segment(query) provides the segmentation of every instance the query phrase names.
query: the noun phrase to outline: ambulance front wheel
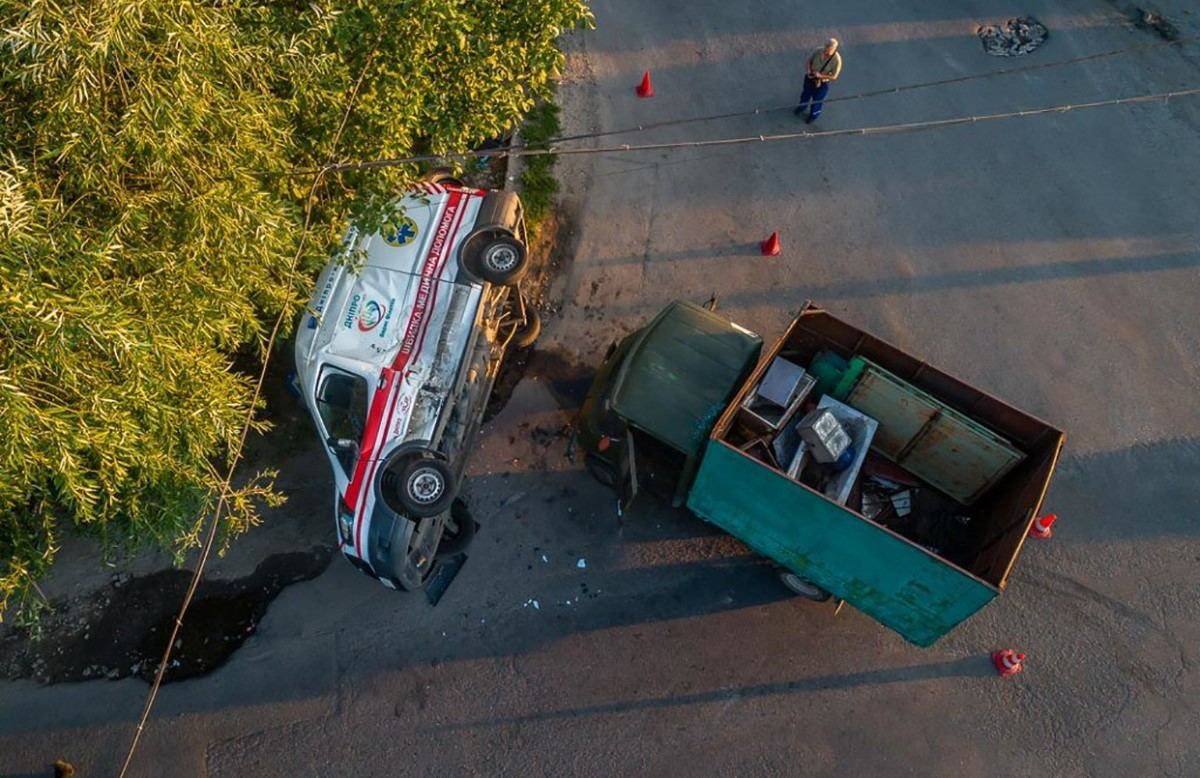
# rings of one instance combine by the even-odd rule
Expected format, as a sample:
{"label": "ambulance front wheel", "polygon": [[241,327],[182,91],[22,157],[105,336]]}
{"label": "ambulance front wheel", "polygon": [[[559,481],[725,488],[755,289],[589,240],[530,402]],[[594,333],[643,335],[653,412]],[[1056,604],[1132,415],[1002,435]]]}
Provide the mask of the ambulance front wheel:
{"label": "ambulance front wheel", "polygon": [[448,509],[453,501],[454,495],[451,485],[453,476],[448,465],[441,460],[429,458],[415,458],[402,471],[397,490],[397,497],[408,514],[415,518],[425,518],[435,516]]}

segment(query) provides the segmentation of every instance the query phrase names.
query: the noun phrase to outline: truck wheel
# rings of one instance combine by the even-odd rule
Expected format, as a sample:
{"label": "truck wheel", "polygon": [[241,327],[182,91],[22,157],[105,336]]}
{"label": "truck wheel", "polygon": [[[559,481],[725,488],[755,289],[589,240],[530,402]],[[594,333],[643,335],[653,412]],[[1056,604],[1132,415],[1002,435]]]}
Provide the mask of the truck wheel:
{"label": "truck wheel", "polygon": [[448,466],[440,460],[428,458],[415,458],[402,471],[397,490],[397,496],[405,510],[411,517],[422,518],[436,516],[449,508],[454,498],[451,484],[453,476]]}
{"label": "truck wheel", "polygon": [[537,310],[531,306],[525,306],[526,320],[523,326],[518,327],[512,338],[511,344],[513,348],[518,349],[528,348],[534,344],[540,335],[541,329],[541,320]]}
{"label": "truck wheel", "polygon": [[585,465],[589,473],[599,482],[603,485],[610,488],[615,486],[617,479],[617,475],[613,466],[606,461],[591,453],[585,455]]}
{"label": "truck wheel", "polygon": [[786,569],[779,569],[778,574],[779,578],[785,587],[798,596],[810,600],[818,602],[828,601],[831,597],[830,593],[818,587],[810,581]]}
{"label": "truck wheel", "polygon": [[522,279],[528,270],[527,255],[525,247],[512,236],[502,235],[488,242],[479,254],[478,265],[479,275],[490,283],[498,285],[514,285]]}

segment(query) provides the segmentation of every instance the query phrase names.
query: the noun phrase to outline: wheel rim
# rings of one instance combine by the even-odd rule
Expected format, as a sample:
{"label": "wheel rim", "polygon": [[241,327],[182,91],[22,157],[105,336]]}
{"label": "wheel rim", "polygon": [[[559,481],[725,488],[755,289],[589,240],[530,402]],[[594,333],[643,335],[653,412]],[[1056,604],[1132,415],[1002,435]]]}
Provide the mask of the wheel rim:
{"label": "wheel rim", "polygon": [[815,598],[824,596],[825,592],[814,585],[810,582],[791,572],[783,574],[782,579],[785,586],[795,593],[808,598]]}
{"label": "wheel rim", "polygon": [[444,490],[444,484],[440,474],[430,468],[422,468],[413,473],[408,482],[408,493],[411,498],[422,504],[429,504],[434,502],[440,497]]}
{"label": "wheel rim", "polygon": [[486,258],[486,262],[491,269],[497,272],[509,272],[518,264],[518,254],[516,250],[511,247],[506,245],[501,245],[493,248],[488,254]]}

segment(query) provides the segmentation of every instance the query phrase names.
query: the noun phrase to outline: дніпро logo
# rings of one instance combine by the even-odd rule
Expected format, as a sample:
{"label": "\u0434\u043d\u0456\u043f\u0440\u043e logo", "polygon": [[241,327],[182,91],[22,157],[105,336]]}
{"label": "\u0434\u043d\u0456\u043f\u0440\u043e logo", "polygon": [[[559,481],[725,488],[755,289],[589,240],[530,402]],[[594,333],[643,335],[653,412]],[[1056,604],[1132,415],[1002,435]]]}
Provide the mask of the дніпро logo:
{"label": "\u0434\u043d\u0456\u043f\u0440\u043e logo", "polygon": [[358,327],[361,331],[366,332],[371,331],[383,320],[386,309],[373,299],[365,304],[358,318]]}

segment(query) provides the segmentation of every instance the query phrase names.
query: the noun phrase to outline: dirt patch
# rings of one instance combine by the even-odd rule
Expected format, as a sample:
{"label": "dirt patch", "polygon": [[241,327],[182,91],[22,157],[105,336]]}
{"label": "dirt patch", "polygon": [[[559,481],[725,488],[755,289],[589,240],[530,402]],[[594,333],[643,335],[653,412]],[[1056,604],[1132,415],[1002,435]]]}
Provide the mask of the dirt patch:
{"label": "dirt patch", "polygon": [[[522,285],[526,303],[536,309],[543,323],[559,314],[562,305],[549,299],[549,290],[556,277],[571,261],[572,243],[570,239],[574,232],[574,219],[565,209],[550,213],[540,224],[529,254],[534,258],[534,271]],[[490,421],[504,408],[517,384],[527,377],[543,376],[555,381],[576,368],[563,369],[565,362],[560,356],[540,353],[535,346],[511,351],[507,354],[498,374],[484,417],[484,422]]]}
{"label": "dirt patch", "polygon": [[[186,570],[171,569],[137,577],[116,575],[109,586],[71,602],[55,602],[54,613],[44,618],[36,635],[19,631],[7,635],[0,643],[0,672],[10,680],[33,679],[44,685],[106,678],[114,681],[134,674],[148,681],[154,676],[192,573]],[[222,665],[253,633],[272,600],[287,586],[317,577],[330,564],[334,548],[322,545],[307,552],[279,553],[266,558],[250,575],[233,580],[202,580],[185,619],[163,681],[170,682],[203,675]]]}

